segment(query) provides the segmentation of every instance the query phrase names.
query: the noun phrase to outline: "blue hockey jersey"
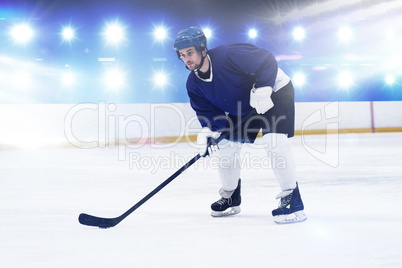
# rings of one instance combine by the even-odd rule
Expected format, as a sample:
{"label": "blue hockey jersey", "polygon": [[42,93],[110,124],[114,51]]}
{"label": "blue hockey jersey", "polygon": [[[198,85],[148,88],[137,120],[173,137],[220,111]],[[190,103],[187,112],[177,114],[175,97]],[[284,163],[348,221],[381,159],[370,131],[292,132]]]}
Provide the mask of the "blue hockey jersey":
{"label": "blue hockey jersey", "polygon": [[211,73],[209,79],[203,79],[198,75],[197,71],[192,71],[189,76],[186,84],[191,106],[195,111],[203,128],[207,126],[212,130],[218,131],[226,127],[225,112],[237,116],[246,114],[253,108],[249,105],[250,97],[250,92],[254,85],[255,88],[266,86],[274,88],[278,72],[278,66],[275,58],[269,51],[250,44],[242,43],[234,44],[222,45],[208,51]]}

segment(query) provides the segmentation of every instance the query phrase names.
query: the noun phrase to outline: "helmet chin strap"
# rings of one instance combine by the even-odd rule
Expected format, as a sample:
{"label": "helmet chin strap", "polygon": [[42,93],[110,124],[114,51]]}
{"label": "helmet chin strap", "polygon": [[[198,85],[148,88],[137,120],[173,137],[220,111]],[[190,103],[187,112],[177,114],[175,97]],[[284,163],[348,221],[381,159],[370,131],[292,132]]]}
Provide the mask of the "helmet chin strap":
{"label": "helmet chin strap", "polygon": [[201,68],[202,68],[204,61],[206,57],[205,55],[204,57],[202,52],[204,51],[201,52],[202,57],[201,62],[198,68],[194,70],[200,71],[198,70]]}

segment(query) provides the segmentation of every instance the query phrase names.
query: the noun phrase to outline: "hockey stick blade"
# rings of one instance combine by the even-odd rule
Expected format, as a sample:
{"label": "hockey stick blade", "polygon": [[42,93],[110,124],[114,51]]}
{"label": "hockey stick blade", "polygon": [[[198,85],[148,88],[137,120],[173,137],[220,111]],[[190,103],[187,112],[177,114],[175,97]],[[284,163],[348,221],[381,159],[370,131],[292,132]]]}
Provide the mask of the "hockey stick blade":
{"label": "hockey stick blade", "polygon": [[121,220],[120,217],[114,218],[103,218],[90,215],[83,213],[82,212],[79,216],[79,222],[84,225],[97,227],[102,228],[108,228],[113,227],[118,224]]}

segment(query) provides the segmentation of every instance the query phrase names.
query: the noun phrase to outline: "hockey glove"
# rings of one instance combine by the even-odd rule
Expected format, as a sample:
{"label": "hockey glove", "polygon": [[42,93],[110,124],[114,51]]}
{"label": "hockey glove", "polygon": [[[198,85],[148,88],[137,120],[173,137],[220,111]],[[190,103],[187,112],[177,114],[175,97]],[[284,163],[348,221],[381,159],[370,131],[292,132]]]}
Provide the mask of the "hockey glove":
{"label": "hockey glove", "polygon": [[274,106],[274,104],[271,99],[272,89],[271,87],[267,86],[266,87],[254,88],[251,90],[250,95],[250,106],[256,109],[257,113],[259,114],[263,114],[265,113]]}
{"label": "hockey glove", "polygon": [[197,136],[197,145],[198,153],[203,157],[210,155],[219,149],[218,146],[215,141],[219,137],[221,133],[212,131],[207,127],[203,127],[200,131]]}

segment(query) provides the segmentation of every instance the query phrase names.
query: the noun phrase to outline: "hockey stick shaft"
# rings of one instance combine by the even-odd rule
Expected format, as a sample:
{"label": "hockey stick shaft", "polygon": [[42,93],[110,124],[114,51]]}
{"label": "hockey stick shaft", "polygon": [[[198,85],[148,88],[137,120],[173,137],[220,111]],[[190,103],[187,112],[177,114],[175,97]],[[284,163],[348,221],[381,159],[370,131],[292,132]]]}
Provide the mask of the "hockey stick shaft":
{"label": "hockey stick shaft", "polygon": [[[194,157],[162,183],[138,202],[132,207],[124,213],[118,217],[114,218],[106,218],[98,217],[83,213],[79,214],[79,222],[84,225],[91,226],[102,228],[109,228],[115,226],[128,216],[162,189],[202,157],[200,154],[198,154]],[[238,125],[229,131],[223,132],[217,140],[216,142],[219,143],[223,139],[227,138],[237,130],[240,124],[236,124]],[[248,120],[256,113],[254,109],[241,119],[241,125]]]}

